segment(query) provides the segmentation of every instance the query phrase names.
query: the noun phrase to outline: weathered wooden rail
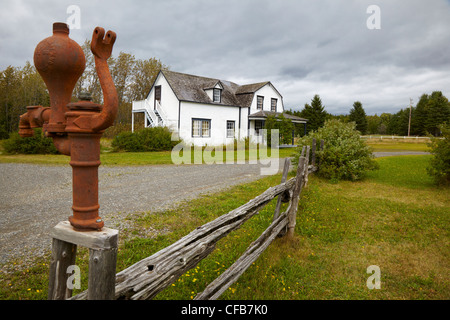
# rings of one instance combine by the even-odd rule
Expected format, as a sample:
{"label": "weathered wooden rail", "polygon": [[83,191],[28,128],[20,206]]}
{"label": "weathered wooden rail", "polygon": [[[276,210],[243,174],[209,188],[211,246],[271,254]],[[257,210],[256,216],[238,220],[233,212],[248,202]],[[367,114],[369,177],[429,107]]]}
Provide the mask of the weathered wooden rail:
{"label": "weathered wooden rail", "polygon": [[[294,233],[297,209],[302,188],[307,184],[309,173],[316,170],[315,165],[309,163],[310,146],[303,147],[295,177],[287,180],[290,159],[286,159],[283,172],[282,183],[267,190],[245,204],[197,228],[190,233],[171,245],[140,261],[116,274],[116,280],[114,298],[119,299],[145,300],[153,297],[176,281],[183,273],[193,268],[213,251],[217,242],[231,232],[239,228],[245,222],[257,213],[272,200],[278,197],[273,221],[257,240],[252,243],[238,260],[194,298],[197,300],[216,299],[243,274],[276,237],[282,235],[292,237]],[[84,291],[70,299],[88,299],[88,291]],[[289,202],[287,210],[280,214],[281,202]],[[312,159],[315,159],[315,140],[313,146]]]}

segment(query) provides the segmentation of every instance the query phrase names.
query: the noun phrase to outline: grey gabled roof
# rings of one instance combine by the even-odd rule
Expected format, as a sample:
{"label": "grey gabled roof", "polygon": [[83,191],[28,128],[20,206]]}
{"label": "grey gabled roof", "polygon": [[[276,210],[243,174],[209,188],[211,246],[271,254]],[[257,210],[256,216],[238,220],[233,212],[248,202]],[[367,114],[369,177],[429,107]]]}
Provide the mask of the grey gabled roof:
{"label": "grey gabled roof", "polygon": [[[241,86],[235,83],[229,81],[216,79],[165,70],[161,70],[175,94],[178,100],[192,102],[217,105],[234,106],[249,107],[253,99],[254,93],[262,87],[270,82],[265,82],[243,85]],[[205,90],[213,88],[217,83],[221,84],[223,88],[220,102],[213,102],[208,96]]]}
{"label": "grey gabled roof", "polygon": [[271,82],[267,81],[265,82],[256,83],[252,84],[248,84],[240,86],[239,87],[236,91],[236,94],[244,94],[253,93],[255,92],[267,84]]}

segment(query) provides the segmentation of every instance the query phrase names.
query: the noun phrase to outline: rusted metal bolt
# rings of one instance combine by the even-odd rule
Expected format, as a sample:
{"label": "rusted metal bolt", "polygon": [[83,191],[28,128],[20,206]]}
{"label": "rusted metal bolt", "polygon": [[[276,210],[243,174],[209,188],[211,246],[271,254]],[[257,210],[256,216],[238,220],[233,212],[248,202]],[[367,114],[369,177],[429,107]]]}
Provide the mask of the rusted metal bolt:
{"label": "rusted metal bolt", "polygon": [[92,94],[89,92],[88,92],[82,91],[84,92],[80,92],[78,96],[79,99],[85,101],[91,101],[92,99]]}

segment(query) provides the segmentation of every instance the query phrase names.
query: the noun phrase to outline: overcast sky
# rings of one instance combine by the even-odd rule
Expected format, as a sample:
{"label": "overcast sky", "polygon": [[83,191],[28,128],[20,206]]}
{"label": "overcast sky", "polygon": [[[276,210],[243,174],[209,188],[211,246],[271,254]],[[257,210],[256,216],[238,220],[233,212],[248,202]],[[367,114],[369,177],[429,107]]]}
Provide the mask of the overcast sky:
{"label": "overcast sky", "polygon": [[[356,100],[361,101],[367,114],[395,112],[407,106],[411,97],[415,106],[421,94],[439,90],[450,99],[450,0],[404,0],[400,1],[358,0],[270,0],[205,0],[95,1],[58,0],[36,1],[0,0],[0,70],[10,66],[23,66],[28,59],[32,64],[34,49],[41,40],[51,35],[53,22],[66,22],[73,14],[66,11],[71,4],[80,8],[80,29],[71,29],[70,37],[81,44],[91,37],[94,28],[98,26],[117,32],[117,40],[113,52],[115,56],[121,51],[133,54],[140,59],[156,57],[175,71],[232,81],[241,84],[270,80],[282,95],[286,109],[300,110],[318,93],[327,111],[333,114],[347,114]],[[379,19],[373,11],[366,13],[369,5],[377,5],[380,10]],[[379,25],[380,29],[368,29],[368,21],[370,26]]]}

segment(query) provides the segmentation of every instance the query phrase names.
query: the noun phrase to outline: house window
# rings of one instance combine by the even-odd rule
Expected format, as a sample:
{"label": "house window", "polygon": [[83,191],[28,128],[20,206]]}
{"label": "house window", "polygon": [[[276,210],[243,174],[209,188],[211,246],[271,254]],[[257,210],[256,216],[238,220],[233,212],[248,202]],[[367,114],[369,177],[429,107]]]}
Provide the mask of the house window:
{"label": "house window", "polygon": [[161,101],[161,86],[155,86],[155,100],[160,101]]}
{"label": "house window", "polygon": [[264,125],[262,120],[255,120],[255,135],[260,135],[261,131],[259,130],[263,129]]}
{"label": "house window", "polygon": [[211,121],[210,119],[192,119],[192,137],[210,137]]}
{"label": "house window", "polygon": [[213,102],[221,102],[221,91],[223,90],[216,88],[214,88],[213,91]]}
{"label": "house window", "polygon": [[277,106],[277,99],[275,98],[271,98],[271,110],[272,112],[276,112]]}
{"label": "house window", "polygon": [[257,109],[262,110],[263,108],[264,97],[262,96],[257,96]]}
{"label": "house window", "polygon": [[161,86],[155,86],[155,100],[154,107],[155,111],[157,107],[157,103],[161,104]]}
{"label": "house window", "polygon": [[234,138],[235,134],[235,121],[227,121],[227,138]]}

